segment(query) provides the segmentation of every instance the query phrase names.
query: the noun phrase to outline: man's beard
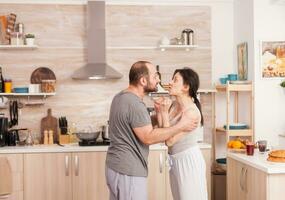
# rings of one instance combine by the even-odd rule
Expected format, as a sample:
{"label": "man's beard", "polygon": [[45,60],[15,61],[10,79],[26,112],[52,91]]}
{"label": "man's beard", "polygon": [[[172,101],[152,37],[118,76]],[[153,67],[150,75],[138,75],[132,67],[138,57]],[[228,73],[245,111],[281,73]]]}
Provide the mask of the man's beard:
{"label": "man's beard", "polygon": [[147,84],[148,85],[144,86],[144,93],[147,94],[151,92],[157,92],[157,84],[156,86],[152,88],[150,85],[150,83],[148,79]]}

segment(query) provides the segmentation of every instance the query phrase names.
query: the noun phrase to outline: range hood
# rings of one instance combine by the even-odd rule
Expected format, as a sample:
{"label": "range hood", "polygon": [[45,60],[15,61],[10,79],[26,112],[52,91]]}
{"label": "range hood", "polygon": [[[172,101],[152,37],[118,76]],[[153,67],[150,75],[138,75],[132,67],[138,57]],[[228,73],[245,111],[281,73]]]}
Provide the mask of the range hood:
{"label": "range hood", "polygon": [[100,79],[120,79],[123,75],[114,69],[106,63],[106,49],[105,26],[105,1],[88,1],[87,8],[87,14],[88,12],[87,21],[87,31],[88,29],[87,38],[87,64],[83,67],[75,71],[71,78],[81,80]]}

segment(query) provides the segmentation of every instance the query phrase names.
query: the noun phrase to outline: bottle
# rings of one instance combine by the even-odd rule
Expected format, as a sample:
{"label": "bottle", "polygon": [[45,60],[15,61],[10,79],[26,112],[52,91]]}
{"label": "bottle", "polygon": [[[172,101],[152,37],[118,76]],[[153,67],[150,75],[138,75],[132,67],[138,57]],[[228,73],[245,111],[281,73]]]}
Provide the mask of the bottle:
{"label": "bottle", "polygon": [[160,80],[161,82],[161,74],[159,70],[159,65],[156,65],[156,70]]}
{"label": "bottle", "polygon": [[4,79],[2,73],[2,69],[0,66],[0,93],[4,93]]}
{"label": "bottle", "polygon": [[53,136],[53,132],[54,131],[50,130],[48,132],[48,144],[54,144]]}
{"label": "bottle", "polygon": [[160,81],[157,86],[157,92],[165,92],[165,90],[162,85],[161,82],[161,74],[159,70],[159,65],[156,65],[157,74],[158,74]]}
{"label": "bottle", "polygon": [[48,130],[44,130],[44,139],[43,144],[46,145],[48,144]]}
{"label": "bottle", "polygon": [[31,132],[32,131],[28,131],[28,135],[25,141],[26,145],[30,146],[34,144],[33,142],[33,138]]}

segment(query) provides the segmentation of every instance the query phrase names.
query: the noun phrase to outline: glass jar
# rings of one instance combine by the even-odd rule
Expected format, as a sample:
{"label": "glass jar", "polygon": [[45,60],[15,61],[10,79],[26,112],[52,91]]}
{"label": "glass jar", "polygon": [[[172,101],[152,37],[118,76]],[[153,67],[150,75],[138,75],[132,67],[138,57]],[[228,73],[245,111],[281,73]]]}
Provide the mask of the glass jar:
{"label": "glass jar", "polygon": [[56,81],[54,80],[42,80],[41,87],[41,92],[46,93],[54,93],[55,91],[55,85]]}
{"label": "glass jar", "polygon": [[13,45],[23,45],[24,43],[24,41],[23,34],[22,34],[18,32],[12,32],[10,35],[10,44]]}
{"label": "glass jar", "polygon": [[5,79],[4,84],[4,92],[7,93],[11,93],[12,91],[12,80],[10,79]]}

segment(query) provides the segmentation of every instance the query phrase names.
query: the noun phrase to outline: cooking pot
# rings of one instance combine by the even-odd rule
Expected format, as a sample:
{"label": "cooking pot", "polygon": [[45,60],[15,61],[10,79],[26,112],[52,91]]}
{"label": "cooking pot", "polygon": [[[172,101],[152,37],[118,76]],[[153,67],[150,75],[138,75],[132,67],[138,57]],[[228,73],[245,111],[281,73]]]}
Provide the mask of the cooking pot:
{"label": "cooking pot", "polygon": [[77,132],[76,135],[78,138],[79,139],[82,141],[83,140],[95,140],[99,137],[100,133],[100,131],[95,131],[97,132]]}

